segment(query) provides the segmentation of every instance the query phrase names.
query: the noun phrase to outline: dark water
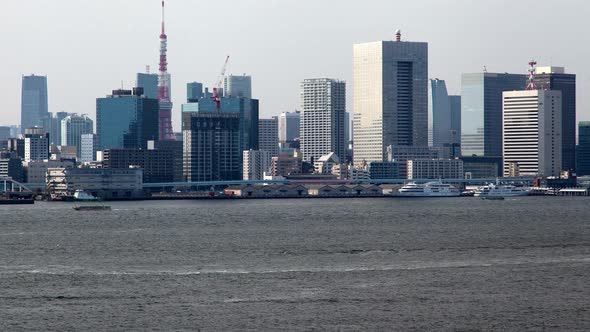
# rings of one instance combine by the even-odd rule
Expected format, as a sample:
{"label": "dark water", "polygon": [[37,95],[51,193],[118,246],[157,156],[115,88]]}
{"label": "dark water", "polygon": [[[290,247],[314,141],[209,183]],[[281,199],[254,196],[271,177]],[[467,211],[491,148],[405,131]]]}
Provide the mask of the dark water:
{"label": "dark water", "polygon": [[523,197],[499,201],[484,201],[473,198],[449,199],[387,199],[204,201],[110,203],[113,212],[75,212],[68,203],[40,203],[33,206],[0,206],[0,331],[37,330],[176,330],[347,330],[570,331],[590,331],[590,198]]}

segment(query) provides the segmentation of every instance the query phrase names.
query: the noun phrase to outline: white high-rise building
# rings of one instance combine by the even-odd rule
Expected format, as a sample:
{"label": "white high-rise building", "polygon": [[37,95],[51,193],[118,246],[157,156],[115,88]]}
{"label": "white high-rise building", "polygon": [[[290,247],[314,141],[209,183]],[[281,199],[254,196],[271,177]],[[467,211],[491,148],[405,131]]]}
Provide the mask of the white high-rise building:
{"label": "white high-rise building", "polygon": [[396,41],[383,41],[355,44],[353,50],[353,87],[354,111],[353,122],[354,162],[357,166],[369,161],[385,161],[387,153],[387,146],[428,146],[428,119],[427,115],[428,105],[428,44],[424,42],[409,42],[401,41],[401,33],[396,31]]}
{"label": "white high-rise building", "polygon": [[306,79],[301,84],[301,120],[300,129],[301,149],[303,160],[309,162],[329,153],[333,152],[340,156],[346,156],[345,125],[346,93],[345,82],[339,80],[324,78],[318,79]]}
{"label": "white high-rise building", "polygon": [[243,180],[264,180],[264,173],[266,172],[270,173],[272,164],[272,157],[268,151],[260,150],[247,150],[243,152]]}
{"label": "white high-rise building", "polygon": [[510,169],[518,169],[520,176],[558,176],[562,169],[562,96],[561,91],[545,90],[529,90],[525,91],[515,91],[503,92],[503,150],[504,176],[510,176]]}
{"label": "white high-rise building", "polygon": [[81,149],[80,162],[91,162],[96,160],[97,138],[95,134],[82,134],[81,137]]}

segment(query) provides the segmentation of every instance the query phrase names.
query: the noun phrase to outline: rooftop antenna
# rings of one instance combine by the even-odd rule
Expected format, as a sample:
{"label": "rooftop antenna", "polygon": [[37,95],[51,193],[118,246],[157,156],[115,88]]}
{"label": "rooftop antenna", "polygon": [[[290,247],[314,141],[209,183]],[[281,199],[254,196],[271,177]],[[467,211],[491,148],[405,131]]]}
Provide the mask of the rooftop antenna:
{"label": "rooftop antenna", "polygon": [[151,69],[150,65],[146,65],[146,74],[150,74],[150,69]]}
{"label": "rooftop antenna", "polygon": [[399,29],[398,28],[395,32],[395,40],[398,42],[402,41],[401,40],[401,30]]}
{"label": "rooftop antenna", "polygon": [[487,70],[487,68],[484,64],[483,68],[483,72],[485,73],[489,72]]}
{"label": "rooftop antenna", "polygon": [[535,83],[534,84],[535,67],[537,63],[534,59],[529,61],[529,76],[527,85],[526,90],[536,90]]}

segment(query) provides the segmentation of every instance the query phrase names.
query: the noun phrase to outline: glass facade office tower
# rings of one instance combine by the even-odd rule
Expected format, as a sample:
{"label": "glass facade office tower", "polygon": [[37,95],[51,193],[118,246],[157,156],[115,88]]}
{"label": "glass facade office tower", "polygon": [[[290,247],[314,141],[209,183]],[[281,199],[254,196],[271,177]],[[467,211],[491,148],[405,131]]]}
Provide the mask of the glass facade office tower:
{"label": "glass facade office tower", "polygon": [[535,84],[538,89],[562,91],[562,136],[563,170],[571,170],[575,169],[576,157],[575,158],[576,135],[576,74],[566,74],[563,67],[536,67]]}
{"label": "glass facade office tower", "polygon": [[284,112],[279,115],[278,119],[279,123],[279,130],[278,134],[280,143],[286,143],[294,141],[300,137],[300,112]]}
{"label": "glass facade office tower", "polygon": [[146,149],[148,140],[158,140],[159,136],[159,104],[157,99],[143,97],[142,88],[136,88],[132,91],[128,90],[115,90],[105,98],[97,98],[96,105],[98,150],[119,148]]}
{"label": "glass facade office tower", "polygon": [[69,115],[67,112],[57,112],[54,117],[52,113],[48,113],[48,116],[42,120],[42,125],[46,132],[49,133],[50,143],[56,146],[63,145],[67,144],[62,144],[61,137],[61,121]]}
{"label": "glass facade office tower", "polygon": [[338,80],[325,78],[318,79],[306,79],[300,84],[301,90],[301,117],[300,128],[301,150],[303,161],[310,162],[316,160],[322,156],[334,152],[340,158],[345,158],[347,143],[345,139],[346,86],[346,82]]}
{"label": "glass facade office tower", "polygon": [[[220,113],[235,113],[239,114],[240,122],[240,134],[241,132],[240,143],[241,151],[248,150],[258,150],[259,148],[258,136],[259,130],[259,102],[257,99],[241,98],[224,98],[226,97],[220,99]],[[198,103],[198,112],[216,113],[216,106],[214,101],[210,98],[203,98]],[[183,111],[191,113],[191,105],[195,103],[191,103],[183,105]]]}
{"label": "glass facade office tower", "polygon": [[461,96],[453,95],[449,96],[450,100],[451,110],[451,134],[452,136],[451,143],[456,145],[460,147],[461,141]]}
{"label": "glass facade office tower", "polygon": [[47,76],[22,76],[21,116],[21,129],[23,134],[26,128],[30,128],[36,126],[43,126],[42,119],[48,117],[48,105],[47,82]]}
{"label": "glass facade office tower", "polygon": [[586,176],[590,175],[590,121],[583,121],[579,122],[578,135],[578,143],[576,156],[577,160],[577,165],[576,170],[578,175],[582,176]]}
{"label": "glass facade office tower", "polygon": [[543,90],[528,90],[524,91],[509,91],[503,93],[503,152],[504,176],[559,176],[562,169],[562,114],[561,91]]}
{"label": "glass facade office tower", "polygon": [[354,45],[353,54],[353,84],[354,114],[353,119],[354,163],[358,166],[366,162],[387,160],[387,146],[428,146],[428,44],[424,42],[380,41]]}
{"label": "glass facade office tower", "polygon": [[252,83],[251,76],[245,76],[247,75],[239,76],[229,75],[224,78],[224,85],[223,89],[225,97],[235,97],[252,98]]}
{"label": "glass facade office tower", "polygon": [[62,145],[71,146],[75,146],[77,158],[80,159],[82,155],[82,136],[88,134],[93,134],[94,130],[93,126],[94,124],[92,120],[86,115],[81,115],[73,114],[64,118],[61,122],[61,139]]}
{"label": "glass facade office tower", "polygon": [[136,87],[142,87],[144,92],[144,96],[147,98],[156,99],[158,98],[158,74],[137,73],[137,82]]}
{"label": "glass facade office tower", "polygon": [[461,152],[463,156],[479,156],[502,157],[502,92],[507,91],[518,91],[526,88],[527,75],[513,74],[503,74],[482,72],[462,74],[461,111]]}
{"label": "glass facade office tower", "polygon": [[452,143],[451,121],[452,123],[451,103],[444,80],[435,79],[431,79],[428,86],[429,90],[428,97],[428,146],[439,147],[448,146]]}
{"label": "glass facade office tower", "polygon": [[197,102],[202,98],[204,97],[203,88],[203,84],[197,82],[187,83],[187,102],[189,103],[193,103]]}
{"label": "glass facade office tower", "polygon": [[259,150],[263,150],[268,152],[270,157],[271,158],[279,155],[278,128],[278,117],[274,117],[270,119],[259,119],[259,136],[258,140],[259,146]]}
{"label": "glass facade office tower", "polygon": [[242,151],[240,147],[240,115],[236,113],[198,112],[183,112],[182,117],[183,141],[183,176],[186,182],[213,181],[242,180]]}

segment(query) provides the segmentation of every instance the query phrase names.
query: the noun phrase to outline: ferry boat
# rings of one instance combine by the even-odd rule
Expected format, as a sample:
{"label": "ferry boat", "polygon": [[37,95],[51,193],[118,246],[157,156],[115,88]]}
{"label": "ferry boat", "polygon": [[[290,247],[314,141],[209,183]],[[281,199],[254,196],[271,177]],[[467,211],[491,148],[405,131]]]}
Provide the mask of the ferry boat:
{"label": "ferry boat", "polygon": [[405,197],[458,197],[461,195],[461,191],[452,185],[443,183],[439,181],[434,181],[423,184],[409,183],[398,190],[398,196]]}
{"label": "ferry boat", "polygon": [[508,197],[527,196],[531,190],[525,188],[519,187],[512,185],[502,185],[489,183],[488,185],[476,188],[474,196],[477,197]]}
{"label": "ferry boat", "polygon": [[100,205],[96,205],[94,206],[74,206],[73,209],[77,211],[102,211],[111,210],[111,208],[110,206]]}
{"label": "ferry boat", "polygon": [[74,201],[97,201],[100,199],[82,190],[76,190],[73,196]]}

